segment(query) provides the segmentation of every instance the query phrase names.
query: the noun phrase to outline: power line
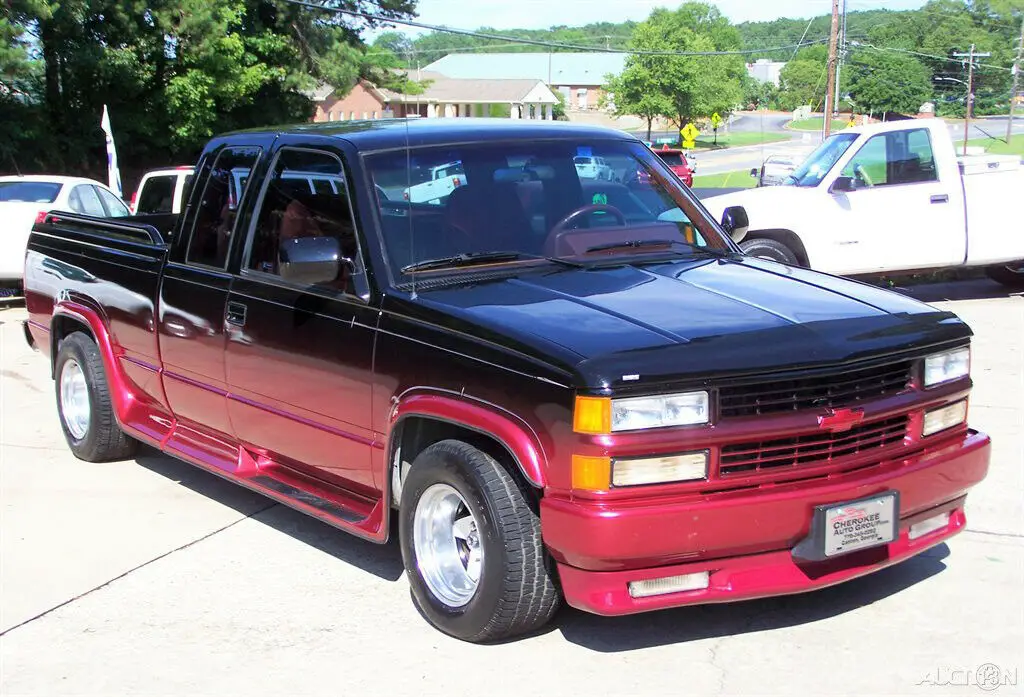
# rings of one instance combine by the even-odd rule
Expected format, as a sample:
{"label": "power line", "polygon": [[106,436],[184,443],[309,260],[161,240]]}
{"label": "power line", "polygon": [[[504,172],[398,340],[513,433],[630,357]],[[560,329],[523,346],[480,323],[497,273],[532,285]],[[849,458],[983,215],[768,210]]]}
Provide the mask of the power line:
{"label": "power line", "polygon": [[652,51],[624,50],[547,41],[473,31],[423,23],[418,21],[394,18],[362,11],[331,7],[301,0],[283,0],[287,3],[319,11],[358,17],[365,20],[406,26],[438,32],[512,43],[595,53],[627,53],[631,55],[650,56],[718,56],[747,55],[768,52],[783,51],[824,42],[820,40],[764,49],[756,49],[721,51]]}
{"label": "power line", "polygon": [[[956,63],[964,62],[958,58],[947,56],[942,56],[892,47],[879,47],[868,43],[856,41],[852,41],[849,45],[858,48],[867,48],[879,51],[885,51],[902,53],[938,60]],[[1012,72],[1012,68],[980,63],[976,63],[976,67],[981,67]]]}

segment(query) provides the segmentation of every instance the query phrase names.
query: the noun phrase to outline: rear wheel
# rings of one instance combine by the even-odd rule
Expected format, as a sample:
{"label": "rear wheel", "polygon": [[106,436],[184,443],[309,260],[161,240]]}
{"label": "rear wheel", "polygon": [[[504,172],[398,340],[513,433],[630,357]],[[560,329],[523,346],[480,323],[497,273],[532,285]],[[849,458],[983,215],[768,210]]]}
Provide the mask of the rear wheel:
{"label": "rear wheel", "polygon": [[773,239],[763,238],[757,238],[743,241],[739,246],[747,255],[793,265],[800,264],[796,255],[787,245]]}
{"label": "rear wheel", "polygon": [[92,462],[126,459],[136,452],[138,442],[125,434],[117,424],[101,357],[97,346],[92,338],[81,332],[74,332],[61,341],[55,367],[57,407],[66,440],[75,457]]}
{"label": "rear wheel", "polygon": [[1024,288],[1024,261],[1013,264],[989,267],[986,270],[987,275],[992,279],[1010,288]]}
{"label": "rear wheel", "polygon": [[467,641],[480,642],[501,639],[528,633],[546,624],[557,609],[559,597],[542,545],[539,519],[516,480],[493,458],[467,443],[448,439],[430,446],[416,458],[403,485],[399,518],[401,550],[414,601],[428,621],[443,632]]}

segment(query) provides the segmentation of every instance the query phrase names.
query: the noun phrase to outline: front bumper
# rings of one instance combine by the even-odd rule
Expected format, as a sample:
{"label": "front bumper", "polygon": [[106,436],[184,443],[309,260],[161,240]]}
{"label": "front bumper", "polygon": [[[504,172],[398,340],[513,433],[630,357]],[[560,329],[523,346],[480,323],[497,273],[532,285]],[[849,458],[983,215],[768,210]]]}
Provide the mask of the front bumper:
{"label": "front bumper", "polygon": [[[689,498],[675,502],[608,504],[544,497],[541,504],[542,529],[546,545],[556,560],[567,604],[603,615],[618,615],[692,604],[733,601],[813,590],[861,576],[909,558],[953,536],[965,526],[963,503],[967,491],[987,474],[991,443],[986,435],[970,431],[910,456],[824,479]],[[888,544],[815,563],[794,559],[790,550],[808,534],[815,506],[864,498],[893,488],[900,493],[900,537]],[[709,571],[708,588],[643,598],[630,597],[628,582]],[[908,538],[910,524],[950,511],[949,525],[914,540]]]}

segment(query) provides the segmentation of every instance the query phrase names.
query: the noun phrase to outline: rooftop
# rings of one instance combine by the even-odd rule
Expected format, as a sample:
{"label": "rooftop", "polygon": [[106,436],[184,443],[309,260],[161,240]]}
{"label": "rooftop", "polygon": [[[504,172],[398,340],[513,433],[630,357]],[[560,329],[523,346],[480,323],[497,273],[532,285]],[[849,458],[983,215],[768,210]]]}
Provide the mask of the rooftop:
{"label": "rooftop", "polygon": [[623,71],[628,53],[595,52],[591,53],[452,53],[426,66],[423,71],[439,73],[451,78],[487,80],[502,79],[524,79],[539,80],[551,85],[600,85],[605,83],[607,74],[618,74]]}
{"label": "rooftop", "polygon": [[387,101],[399,103],[516,103],[526,101],[529,96],[532,102],[554,104],[557,100],[542,84],[540,92],[535,93],[540,81],[535,79],[461,79],[426,70],[417,71],[411,70],[408,75],[412,80],[425,82],[424,93],[416,95],[408,95],[388,90],[381,90]]}
{"label": "rooftop", "polygon": [[486,141],[548,139],[596,139],[635,140],[632,136],[615,129],[557,121],[472,118],[412,118],[301,124],[273,128],[234,132],[224,137],[230,140],[239,140],[246,134],[287,134],[336,137],[351,142],[362,150],[381,150],[397,148]]}

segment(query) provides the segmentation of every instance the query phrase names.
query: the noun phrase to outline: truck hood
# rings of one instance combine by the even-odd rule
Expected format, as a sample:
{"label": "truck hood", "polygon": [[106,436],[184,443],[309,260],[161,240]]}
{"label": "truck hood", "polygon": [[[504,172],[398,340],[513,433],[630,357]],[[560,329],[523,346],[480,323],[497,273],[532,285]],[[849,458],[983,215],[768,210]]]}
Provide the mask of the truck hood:
{"label": "truck hood", "polygon": [[970,329],[953,314],[873,286],[758,259],[744,258],[737,260],[692,260],[588,269],[556,269],[421,292],[416,304],[439,324],[547,362],[572,373],[577,386],[609,388],[625,382],[631,385],[838,363],[956,341],[970,336]]}

